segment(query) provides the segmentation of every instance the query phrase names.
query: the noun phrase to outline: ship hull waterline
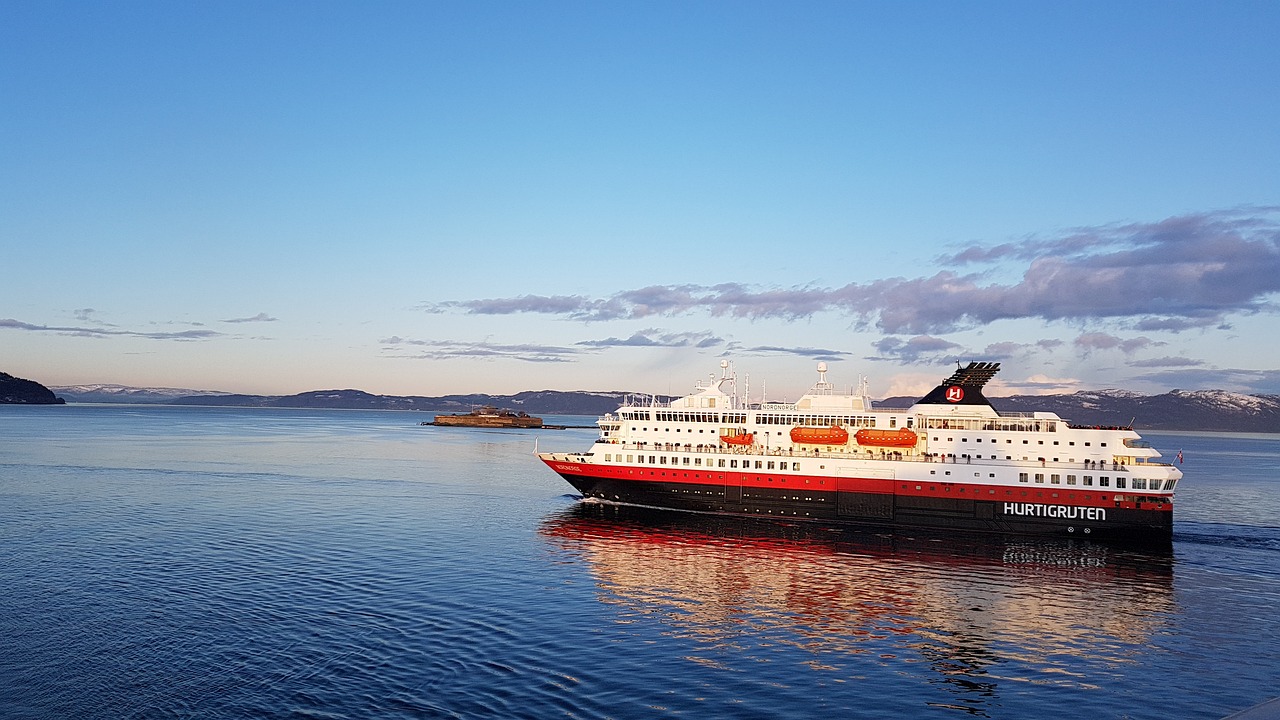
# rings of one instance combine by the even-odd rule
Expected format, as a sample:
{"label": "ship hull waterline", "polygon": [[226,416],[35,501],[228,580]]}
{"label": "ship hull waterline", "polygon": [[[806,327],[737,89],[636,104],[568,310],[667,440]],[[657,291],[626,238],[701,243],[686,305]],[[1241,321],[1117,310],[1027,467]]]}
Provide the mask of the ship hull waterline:
{"label": "ship hull waterline", "polygon": [[796,491],[744,485],[729,476],[726,482],[699,483],[614,479],[560,469],[548,464],[587,499],[660,509],[885,529],[923,529],[995,534],[1049,536],[1107,541],[1118,540],[1165,544],[1172,541],[1172,507],[1167,505],[1154,508],[1103,506],[1068,506],[1031,495],[992,500],[937,496],[937,487],[913,492],[919,483],[890,480],[870,481],[875,490],[869,489],[864,481],[858,489]]}

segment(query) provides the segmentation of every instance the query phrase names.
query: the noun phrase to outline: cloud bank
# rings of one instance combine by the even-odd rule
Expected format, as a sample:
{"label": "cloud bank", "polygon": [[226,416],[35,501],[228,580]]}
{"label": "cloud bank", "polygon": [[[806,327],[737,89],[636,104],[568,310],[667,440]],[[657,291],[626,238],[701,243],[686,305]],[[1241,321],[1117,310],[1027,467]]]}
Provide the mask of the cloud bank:
{"label": "cloud bank", "polygon": [[[620,292],[608,298],[528,295],[506,298],[446,301],[429,305],[427,310],[489,315],[537,313],[584,321],[604,321],[703,312],[711,315],[751,319],[798,319],[826,312],[845,313],[888,334],[926,335],[953,332],[1007,319],[1026,319],[1082,321],[1106,319],[1127,321],[1136,331],[1175,331],[1224,325],[1229,314],[1275,311],[1271,296],[1280,291],[1280,208],[1253,208],[1173,217],[1159,222],[1112,225],[1076,229],[1059,237],[990,246],[974,245],[939,260],[947,268],[926,277],[896,277],[832,288],[802,287],[787,289],[755,288],[739,284],[652,286]],[[962,272],[967,267],[981,263],[1021,266],[1021,279],[1007,284],[991,280],[991,271]]]}

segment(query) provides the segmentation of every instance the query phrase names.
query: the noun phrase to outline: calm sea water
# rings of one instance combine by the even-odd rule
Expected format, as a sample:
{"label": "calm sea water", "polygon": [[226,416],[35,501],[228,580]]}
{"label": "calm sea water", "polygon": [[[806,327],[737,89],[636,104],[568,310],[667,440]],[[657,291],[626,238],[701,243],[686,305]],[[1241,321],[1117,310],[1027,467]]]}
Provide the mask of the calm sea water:
{"label": "calm sea water", "polygon": [[1003,718],[1217,718],[1280,693],[1280,436],[1146,433],[1163,453],[1185,452],[1173,550],[1155,554],[1078,541],[981,540],[873,534],[580,504],[567,485],[533,458],[535,435],[543,449],[586,449],[593,431],[486,431],[422,427],[419,413],[76,406],[0,408],[0,718],[645,718],[980,717]]}

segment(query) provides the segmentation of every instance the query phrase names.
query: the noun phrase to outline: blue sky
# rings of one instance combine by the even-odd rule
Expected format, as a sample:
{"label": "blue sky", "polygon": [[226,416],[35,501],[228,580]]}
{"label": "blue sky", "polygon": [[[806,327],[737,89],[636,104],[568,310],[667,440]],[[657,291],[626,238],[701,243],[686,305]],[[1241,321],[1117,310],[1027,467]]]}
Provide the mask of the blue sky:
{"label": "blue sky", "polygon": [[729,357],[770,400],[793,399],[813,381],[814,362],[825,359],[838,386],[869,375],[873,396],[923,392],[961,360],[1001,360],[1000,392],[1056,392],[1117,387],[1146,392],[1209,388],[1280,394],[1280,131],[1280,6],[1273,2],[997,3],[178,2],[2,3],[0,11],[0,370],[50,384],[106,383],[284,394],[340,386],[404,395],[559,389],[683,392]]}

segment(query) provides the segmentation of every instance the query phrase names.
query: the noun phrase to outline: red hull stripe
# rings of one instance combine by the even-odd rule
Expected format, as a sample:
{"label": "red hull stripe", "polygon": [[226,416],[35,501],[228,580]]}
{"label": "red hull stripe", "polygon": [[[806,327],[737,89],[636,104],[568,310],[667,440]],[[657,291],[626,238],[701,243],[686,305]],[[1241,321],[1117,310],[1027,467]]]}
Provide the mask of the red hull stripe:
{"label": "red hull stripe", "polygon": [[756,471],[703,470],[565,462],[546,460],[546,464],[561,475],[585,476],[621,481],[680,483],[704,485],[736,485],[745,488],[764,488],[852,492],[997,501],[1048,503],[1080,507],[1135,508],[1172,512],[1173,502],[1166,496],[1162,502],[1137,503],[1127,500],[1134,494],[1095,490],[1051,488],[1038,484],[1014,487],[999,485],[924,480],[836,477],[793,474],[772,474]]}

